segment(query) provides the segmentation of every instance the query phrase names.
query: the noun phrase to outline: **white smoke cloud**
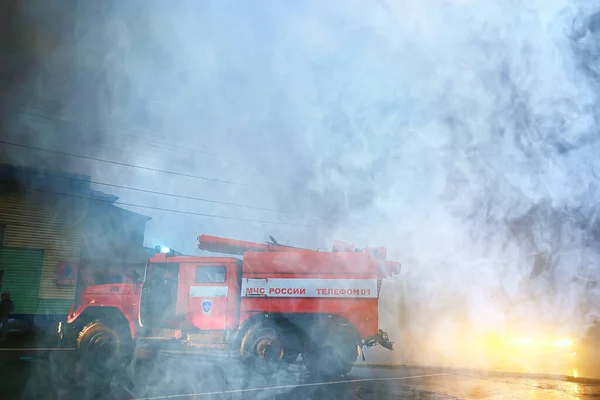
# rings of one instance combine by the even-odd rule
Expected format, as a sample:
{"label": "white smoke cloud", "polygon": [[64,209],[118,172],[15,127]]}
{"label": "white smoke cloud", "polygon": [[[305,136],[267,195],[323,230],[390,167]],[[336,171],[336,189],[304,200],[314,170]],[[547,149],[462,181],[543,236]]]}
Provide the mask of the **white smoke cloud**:
{"label": "white smoke cloud", "polygon": [[[453,322],[500,330],[513,318],[581,329],[599,294],[585,280],[597,276],[598,253],[581,221],[595,221],[598,166],[596,120],[598,65],[589,60],[598,52],[598,33],[588,20],[598,7],[587,2],[558,0],[520,1],[451,1],[415,0],[396,2],[353,1],[327,2],[208,2],[180,1],[176,4],[154,1],[80,6],[74,34],[73,60],[82,86],[73,89],[66,107],[73,116],[79,112],[83,98],[100,88],[92,113],[106,129],[150,129],[195,146],[207,145],[221,150],[240,165],[226,168],[234,176],[244,176],[250,187],[221,192],[323,217],[328,230],[268,229],[283,243],[340,237],[358,244],[388,245],[392,257],[405,262],[403,275],[385,287],[381,326],[399,337],[439,338],[440,332],[456,332]],[[228,236],[262,240],[266,230],[229,224]],[[202,158],[194,164],[195,171],[222,172],[214,159]],[[539,252],[549,253],[547,266],[532,276],[534,255]],[[543,209],[518,229],[509,223],[526,215],[536,205]],[[185,183],[175,180],[168,187],[178,191]],[[175,167],[177,155],[159,167]],[[192,231],[185,221],[168,223]],[[575,211],[584,215],[579,221],[572,216]],[[407,314],[398,316],[398,306]]]}

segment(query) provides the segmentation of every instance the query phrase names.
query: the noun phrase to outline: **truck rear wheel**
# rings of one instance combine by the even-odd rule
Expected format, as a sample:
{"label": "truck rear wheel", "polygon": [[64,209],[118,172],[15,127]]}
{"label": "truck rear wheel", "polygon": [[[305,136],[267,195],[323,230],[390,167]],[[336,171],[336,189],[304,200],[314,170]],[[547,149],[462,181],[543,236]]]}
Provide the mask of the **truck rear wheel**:
{"label": "truck rear wheel", "polygon": [[310,350],[303,354],[303,358],[304,364],[312,375],[319,377],[334,378],[346,376],[354,368],[358,354],[358,345],[350,343],[345,344],[329,345],[319,345],[316,349]]}
{"label": "truck rear wheel", "polygon": [[278,328],[273,324],[262,322],[256,324],[248,329],[241,342],[240,353],[241,359],[243,363],[260,373],[265,374],[271,374],[281,369],[284,364],[284,349],[281,340],[281,336]]}
{"label": "truck rear wheel", "polygon": [[317,339],[310,340],[307,344],[306,350],[302,355],[303,362],[311,374],[318,377],[334,378],[346,376],[354,367],[359,354],[358,337],[351,325],[343,325],[332,321],[319,326]]}
{"label": "truck rear wheel", "polygon": [[127,365],[131,360],[133,352],[133,342],[128,327],[119,325],[112,327],[100,321],[93,321],[84,326],[79,333],[76,340],[76,349],[81,363],[84,368],[90,368],[94,369],[101,368],[115,369],[116,367]]}

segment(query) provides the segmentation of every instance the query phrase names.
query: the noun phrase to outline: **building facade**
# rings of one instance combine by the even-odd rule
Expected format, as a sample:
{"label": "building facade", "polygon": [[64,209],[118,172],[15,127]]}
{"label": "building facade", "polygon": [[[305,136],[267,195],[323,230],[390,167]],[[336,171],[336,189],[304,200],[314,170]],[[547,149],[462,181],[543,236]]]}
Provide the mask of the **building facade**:
{"label": "building facade", "polygon": [[144,265],[147,255],[143,247],[145,224],[150,218],[118,207],[114,204],[116,198],[92,191],[89,176],[43,171],[10,165],[0,165],[0,292],[10,292],[15,305],[15,317],[32,320],[35,324],[59,318],[66,314],[81,286],[85,284],[82,274],[95,277],[102,274],[105,267],[123,276],[123,268],[130,264]]}
{"label": "building facade", "polygon": [[77,175],[56,173],[51,175],[31,169],[6,165],[1,165],[0,173],[0,291],[10,292],[15,305],[15,314],[28,315],[52,315],[64,313],[69,307],[75,292],[75,286],[57,284],[58,268],[61,264],[77,264],[79,257],[81,231],[87,210],[87,197],[90,191],[89,177]]}

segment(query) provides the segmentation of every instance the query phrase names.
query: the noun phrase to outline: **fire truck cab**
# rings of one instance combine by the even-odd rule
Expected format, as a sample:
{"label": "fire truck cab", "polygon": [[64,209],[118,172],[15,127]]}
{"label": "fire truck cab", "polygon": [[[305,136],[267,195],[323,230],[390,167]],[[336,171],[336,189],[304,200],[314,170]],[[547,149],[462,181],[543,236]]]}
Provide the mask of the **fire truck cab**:
{"label": "fire truck cab", "polygon": [[313,374],[343,376],[351,371],[363,347],[379,345],[392,350],[393,344],[378,326],[378,304],[382,280],[400,272],[400,263],[385,260],[385,248],[354,249],[353,245],[337,241],[330,253],[284,246],[276,242],[264,244],[200,235],[198,247],[203,250],[231,255],[227,257],[202,257],[173,255],[169,252],[159,253],[148,261],[143,283],[90,286],[70,311],[67,320],[61,323],[59,329],[62,338],[73,343],[82,357],[97,363],[107,359],[131,361],[137,343],[159,336],[171,336],[191,347],[214,347],[230,351],[255,370],[272,371],[295,361],[301,353],[305,365]]}

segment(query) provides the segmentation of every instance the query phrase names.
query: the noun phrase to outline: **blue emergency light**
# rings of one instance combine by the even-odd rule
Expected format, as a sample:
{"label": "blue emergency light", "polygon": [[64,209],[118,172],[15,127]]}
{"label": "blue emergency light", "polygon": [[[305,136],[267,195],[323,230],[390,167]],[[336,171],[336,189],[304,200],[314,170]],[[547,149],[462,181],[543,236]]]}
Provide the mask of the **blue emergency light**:
{"label": "blue emergency light", "polygon": [[155,248],[156,253],[168,254],[171,253],[171,248],[164,246],[157,245]]}

